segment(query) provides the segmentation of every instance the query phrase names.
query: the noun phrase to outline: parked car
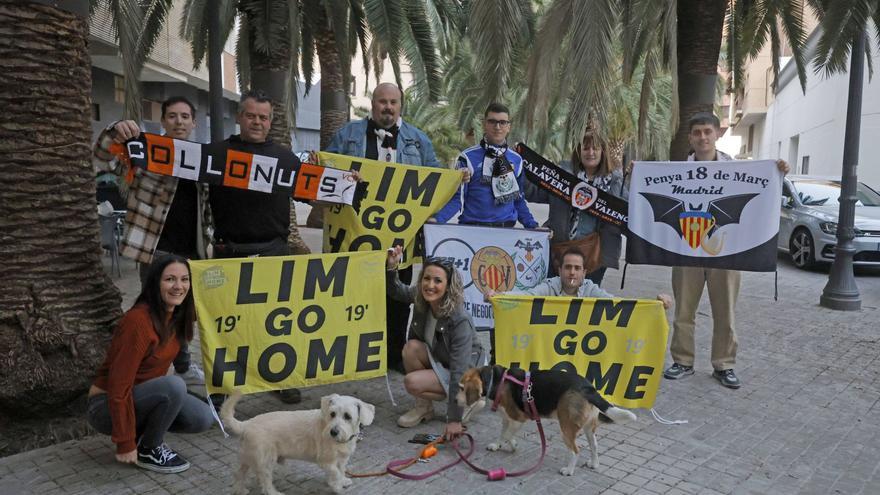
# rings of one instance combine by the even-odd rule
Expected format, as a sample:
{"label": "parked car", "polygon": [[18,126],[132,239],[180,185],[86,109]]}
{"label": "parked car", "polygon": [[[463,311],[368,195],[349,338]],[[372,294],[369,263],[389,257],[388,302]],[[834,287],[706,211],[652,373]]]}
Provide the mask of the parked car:
{"label": "parked car", "polygon": [[[784,181],[778,246],[780,250],[788,252],[793,263],[800,268],[808,268],[822,262],[828,263],[833,261],[836,242],[841,185],[839,179],[810,176],[795,176],[787,176]],[[854,264],[880,265],[880,194],[860,181],[857,186],[855,211]]]}

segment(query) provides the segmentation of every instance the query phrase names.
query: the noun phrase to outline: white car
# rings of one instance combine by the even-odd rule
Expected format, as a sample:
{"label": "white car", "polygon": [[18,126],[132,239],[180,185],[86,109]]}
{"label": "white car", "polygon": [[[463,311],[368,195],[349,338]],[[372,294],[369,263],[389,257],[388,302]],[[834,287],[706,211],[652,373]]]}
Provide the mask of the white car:
{"label": "white car", "polygon": [[[780,250],[788,252],[793,263],[800,268],[809,268],[820,262],[833,262],[839,211],[840,179],[794,175],[784,180],[778,246]],[[855,211],[854,264],[880,265],[880,194],[860,181],[857,186]]]}

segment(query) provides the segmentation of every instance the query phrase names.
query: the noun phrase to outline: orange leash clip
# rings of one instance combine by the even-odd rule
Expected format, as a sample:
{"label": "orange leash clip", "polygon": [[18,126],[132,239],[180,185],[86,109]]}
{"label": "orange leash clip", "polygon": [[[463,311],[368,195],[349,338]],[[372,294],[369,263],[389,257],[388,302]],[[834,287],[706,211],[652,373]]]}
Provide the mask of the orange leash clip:
{"label": "orange leash clip", "polygon": [[[411,459],[396,467],[397,470],[402,470],[412,466],[421,460],[426,461],[437,454],[439,452],[436,445],[444,443],[443,437],[441,437],[423,447],[418,456]],[[353,473],[346,471],[346,475],[352,478],[362,478],[383,476],[389,474],[387,467],[385,471],[364,473]]]}

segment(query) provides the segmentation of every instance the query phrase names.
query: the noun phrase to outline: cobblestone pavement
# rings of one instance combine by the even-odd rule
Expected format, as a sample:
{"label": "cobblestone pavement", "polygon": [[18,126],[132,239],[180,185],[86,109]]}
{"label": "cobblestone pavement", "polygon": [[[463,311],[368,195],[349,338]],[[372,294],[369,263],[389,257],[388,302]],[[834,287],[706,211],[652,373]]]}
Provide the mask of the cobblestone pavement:
{"label": "cobblestone pavement", "polygon": [[[567,455],[555,421],[547,421],[548,453],[543,466],[530,476],[492,482],[460,465],[421,483],[388,477],[356,480],[346,492],[356,494],[515,493],[699,494],[880,493],[880,385],[880,336],[880,270],[859,270],[857,278],[864,302],[861,312],[836,312],[819,307],[818,300],[827,278],[827,271],[802,272],[780,257],[778,301],[774,301],[774,274],[745,273],[737,313],[739,353],[736,371],[745,384],[739,391],[724,389],[712,378],[708,355],[711,320],[706,296],[698,314],[697,375],[675,382],[664,380],[655,407],[664,418],[689,420],[685,425],[664,425],[656,422],[648,411],[638,410],[639,421],[628,425],[604,425],[599,431],[600,465],[595,471],[584,467],[568,478],[557,474]],[[217,427],[201,435],[167,435],[168,443],[192,462],[192,468],[181,474],[163,475],[115,464],[110,438],[98,435],[0,459],[0,494],[128,494],[229,493],[237,458],[238,439],[224,438]],[[417,450],[405,441],[416,432],[440,432],[443,424],[437,421],[411,430],[398,429],[394,420],[413,402],[403,394],[402,376],[391,372],[390,382],[399,406],[391,404],[384,379],[305,389],[303,404],[289,407],[268,394],[244,397],[237,411],[242,418],[273,410],[318,407],[321,396],[331,392],[355,395],[377,406],[376,419],[357,448],[349,468],[353,471],[377,470],[391,459],[410,457]],[[470,428],[479,445],[474,458],[481,465],[505,467],[508,471],[529,466],[541,452],[534,426],[524,427],[525,438],[516,454],[486,452],[482,447],[497,436],[501,420],[487,409]],[[669,268],[629,266],[624,290],[620,291],[620,272],[610,271],[605,285],[610,291],[630,296],[651,297],[670,288]],[[275,469],[276,486],[287,494],[330,493],[320,469],[308,463],[289,461]],[[135,269],[127,263],[120,284],[129,302],[137,289]],[[309,245],[315,245],[319,232],[305,231]],[[259,493],[254,479],[251,493]]]}

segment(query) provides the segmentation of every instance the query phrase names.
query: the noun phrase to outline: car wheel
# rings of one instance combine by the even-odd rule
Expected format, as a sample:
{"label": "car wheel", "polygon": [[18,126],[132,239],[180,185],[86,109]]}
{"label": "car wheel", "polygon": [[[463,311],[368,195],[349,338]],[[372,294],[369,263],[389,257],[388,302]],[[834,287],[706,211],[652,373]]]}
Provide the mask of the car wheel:
{"label": "car wheel", "polygon": [[789,244],[789,252],[792,262],[799,268],[806,269],[815,265],[815,245],[808,229],[800,228],[793,233]]}

